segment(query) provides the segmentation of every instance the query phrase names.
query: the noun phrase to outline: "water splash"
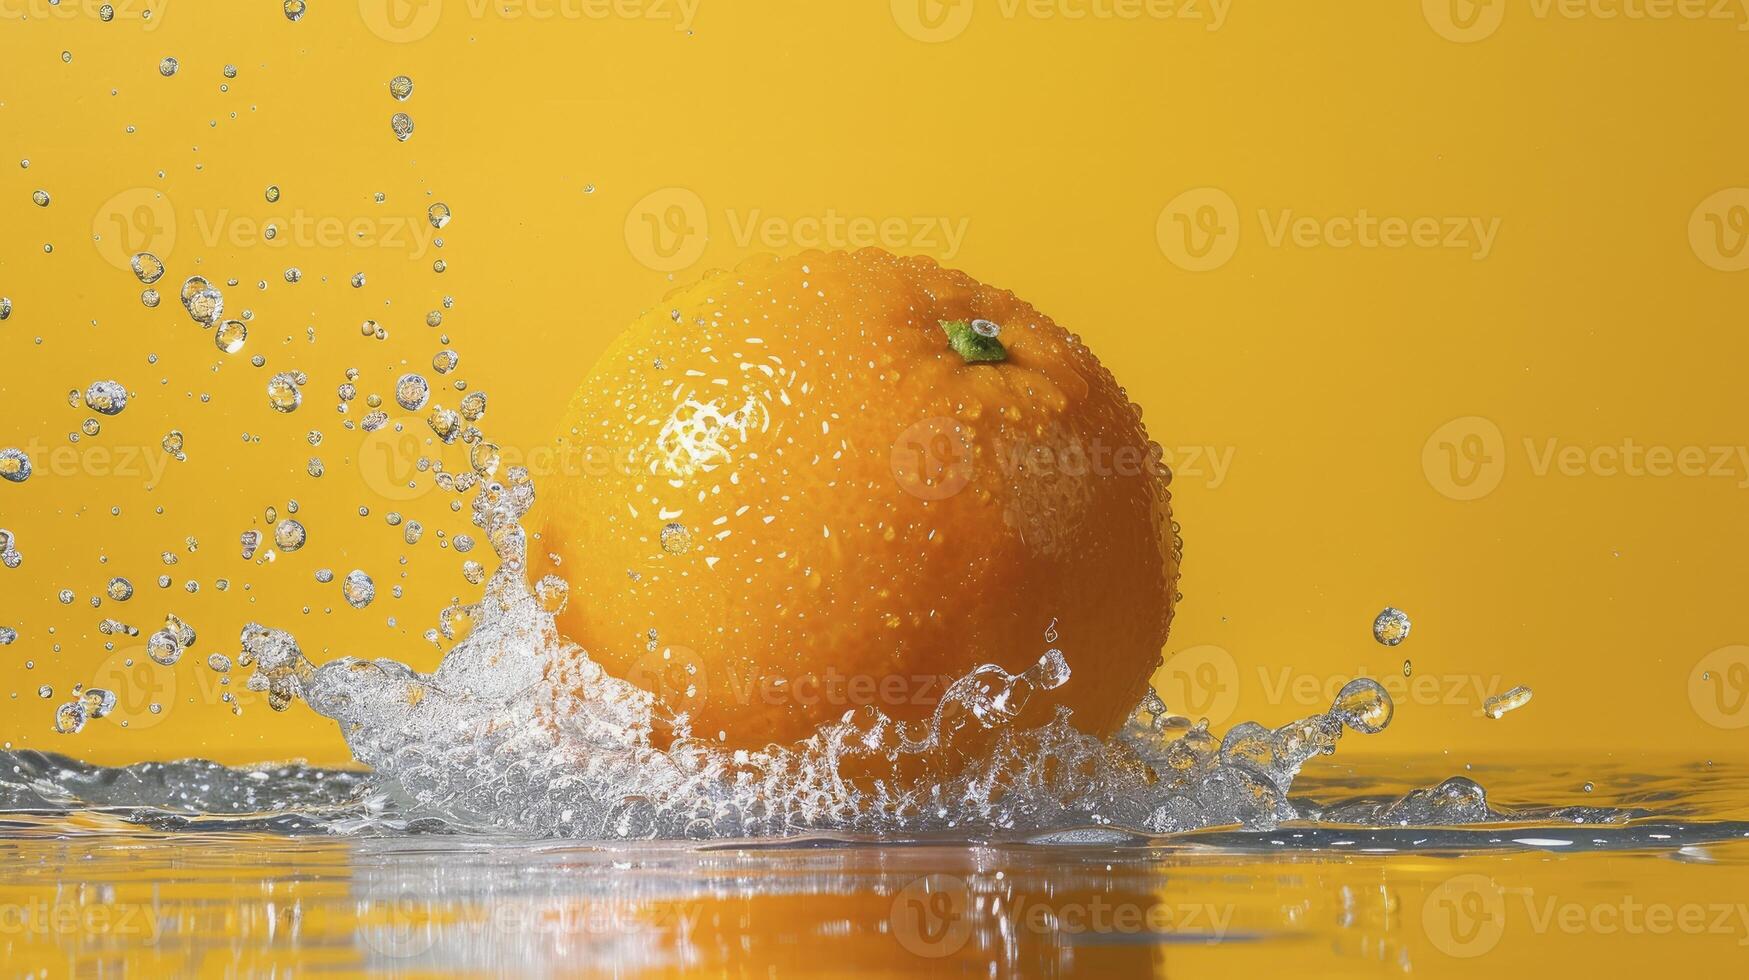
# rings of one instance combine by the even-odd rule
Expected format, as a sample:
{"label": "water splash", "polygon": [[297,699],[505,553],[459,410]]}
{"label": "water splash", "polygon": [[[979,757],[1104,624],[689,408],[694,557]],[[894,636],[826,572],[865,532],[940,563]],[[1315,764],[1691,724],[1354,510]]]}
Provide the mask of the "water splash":
{"label": "water splash", "polygon": [[1221,736],[1175,717],[1152,695],[1118,737],[1102,741],[1077,730],[1066,708],[1041,724],[1022,724],[1022,712],[1037,691],[1056,689],[1070,677],[1069,659],[1052,647],[1018,674],[987,664],[951,684],[929,718],[903,723],[869,705],[852,711],[799,744],[733,751],[693,738],[685,716],[670,713],[647,691],[612,675],[558,633],[554,617],[569,598],[563,581],[549,576],[530,587],[524,575],[528,537],[519,522],[534,501],[535,488],[525,469],[479,488],[471,514],[501,561],[480,602],[445,616],[442,634],[457,641],[434,672],[424,675],[394,660],[346,658],[316,666],[287,632],[251,624],[243,632],[238,666],[255,668],[247,683],[282,711],[298,698],[339,723],[352,754],[375,772],[379,787],[408,820],[431,818],[455,828],[608,839],[769,837],[824,832],[890,835],[956,831],[1034,832],[1104,826],[1158,834],[1232,825],[1264,830],[1301,816],[1287,796],[1299,769],[1314,756],[1331,753],[1345,731],[1378,733],[1391,721],[1391,699],[1376,682],[1361,678],[1343,688],[1329,710],[1273,729],[1249,721]]}

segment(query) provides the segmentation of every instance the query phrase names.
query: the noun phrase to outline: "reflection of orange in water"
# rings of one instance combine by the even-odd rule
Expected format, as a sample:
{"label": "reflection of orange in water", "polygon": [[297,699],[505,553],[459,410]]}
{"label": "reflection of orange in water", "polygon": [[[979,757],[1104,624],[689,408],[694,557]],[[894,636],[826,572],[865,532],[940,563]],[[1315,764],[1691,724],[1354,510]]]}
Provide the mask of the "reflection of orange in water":
{"label": "reflection of orange in water", "polygon": [[[693,719],[695,735],[741,747],[791,741],[865,703],[907,720],[927,715],[947,679],[991,662],[1017,673],[1039,659],[1053,621],[1073,673],[1068,683],[1034,702],[1068,705],[1084,730],[1114,730],[1142,695],[1166,637],[1178,565],[1163,471],[1135,410],[1111,376],[1079,341],[1015,296],[925,260],[866,251],[758,259],[675,292],[612,344],[576,394],[559,437],[559,471],[538,480],[536,572],[560,571],[573,587],[559,627],[616,675],[640,679]],[[974,364],[950,347],[943,320],[998,324],[1006,361]]]}

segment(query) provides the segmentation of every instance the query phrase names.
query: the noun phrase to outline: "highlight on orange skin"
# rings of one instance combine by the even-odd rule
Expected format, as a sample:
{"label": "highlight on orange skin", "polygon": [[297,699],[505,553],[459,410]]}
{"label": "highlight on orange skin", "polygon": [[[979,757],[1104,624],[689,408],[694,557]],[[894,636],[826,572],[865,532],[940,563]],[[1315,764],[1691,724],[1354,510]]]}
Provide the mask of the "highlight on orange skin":
{"label": "highlight on orange skin", "polygon": [[[1018,674],[1053,646],[1063,649],[1073,673],[1063,686],[1034,696],[1031,715],[1066,705],[1082,730],[1104,735],[1123,724],[1159,663],[1174,604],[1180,555],[1160,453],[1122,389],[1086,346],[1015,295],[920,258],[867,250],[755,259],[676,291],[639,319],[608,349],[574,395],[557,439],[555,472],[540,474],[531,557],[535,575],[558,573],[573,586],[559,629],[612,672],[649,686],[672,711],[686,713],[696,737],[739,748],[794,742],[865,703],[903,721],[927,717],[947,682],[989,662]],[[1004,361],[972,363],[951,347],[943,322],[996,324]]]}

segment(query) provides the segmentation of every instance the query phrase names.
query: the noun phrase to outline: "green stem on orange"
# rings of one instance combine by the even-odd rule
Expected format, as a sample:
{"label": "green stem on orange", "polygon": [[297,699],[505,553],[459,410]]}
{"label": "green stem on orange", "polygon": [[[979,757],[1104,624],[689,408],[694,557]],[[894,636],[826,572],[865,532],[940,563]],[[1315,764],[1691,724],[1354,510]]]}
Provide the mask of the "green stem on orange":
{"label": "green stem on orange", "polygon": [[941,321],[940,325],[948,339],[949,346],[969,364],[1002,362],[1007,359],[1006,349],[996,337],[983,335],[975,331],[967,321]]}

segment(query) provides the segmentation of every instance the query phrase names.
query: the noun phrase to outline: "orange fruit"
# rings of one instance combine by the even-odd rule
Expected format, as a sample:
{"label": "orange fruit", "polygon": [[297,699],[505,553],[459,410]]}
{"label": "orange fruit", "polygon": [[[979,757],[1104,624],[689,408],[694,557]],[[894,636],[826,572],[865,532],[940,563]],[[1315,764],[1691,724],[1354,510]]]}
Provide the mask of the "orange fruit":
{"label": "orange fruit", "polygon": [[673,292],[614,342],[577,390],[556,443],[557,467],[538,484],[531,552],[536,574],[558,573],[572,585],[559,628],[612,673],[641,683],[690,720],[692,735],[739,748],[793,742],[864,704],[906,721],[927,717],[947,682],[989,662],[1019,674],[1052,646],[1062,649],[1072,674],[1064,685],[1033,697],[1029,715],[1067,705],[1080,729],[1103,735],[1122,725],[1157,667],[1173,610],[1179,553],[1159,447],[1149,442],[1137,408],[1086,346],[1018,297],[932,262],[870,250],[756,259]]}

